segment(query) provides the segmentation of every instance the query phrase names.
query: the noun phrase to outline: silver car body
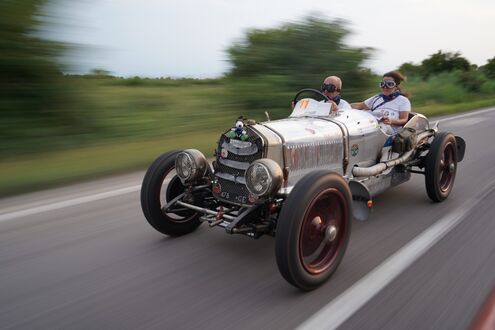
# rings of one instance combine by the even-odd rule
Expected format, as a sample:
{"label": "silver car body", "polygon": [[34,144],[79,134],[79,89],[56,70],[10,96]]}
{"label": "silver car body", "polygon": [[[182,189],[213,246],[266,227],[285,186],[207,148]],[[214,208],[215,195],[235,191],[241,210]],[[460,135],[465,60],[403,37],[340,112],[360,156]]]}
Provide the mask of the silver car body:
{"label": "silver car body", "polygon": [[[352,109],[340,110],[334,114],[330,114],[330,105],[310,99],[304,99],[297,104],[291,116],[286,119],[259,123],[251,127],[263,137],[265,149],[265,157],[275,160],[280,166],[288,171],[288,182],[280,193],[288,193],[298,180],[311,171],[319,169],[330,169],[344,176],[349,180],[353,178],[351,170],[353,166],[369,166],[375,164],[379,158],[384,144],[389,136],[383,132],[377,120],[370,112]],[[428,121],[422,115],[416,115],[424,118],[422,122],[414,126],[421,131],[428,129]],[[308,101],[306,114],[299,108]]]}

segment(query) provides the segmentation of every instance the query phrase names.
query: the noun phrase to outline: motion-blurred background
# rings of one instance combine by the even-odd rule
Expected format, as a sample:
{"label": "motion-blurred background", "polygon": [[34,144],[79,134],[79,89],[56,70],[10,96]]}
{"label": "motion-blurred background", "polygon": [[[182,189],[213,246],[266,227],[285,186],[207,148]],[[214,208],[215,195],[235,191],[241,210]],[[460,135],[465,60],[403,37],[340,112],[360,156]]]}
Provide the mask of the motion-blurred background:
{"label": "motion-blurred background", "polygon": [[[371,5],[357,1],[346,6],[325,4],[310,1],[306,8],[274,0],[271,5],[256,1],[250,5],[217,0],[204,2],[188,0],[179,5],[172,2],[107,1],[1,0],[0,10],[0,196],[93,176],[145,167],[151,160],[167,150],[188,147],[199,148],[211,157],[216,139],[240,115],[262,121],[267,110],[273,120],[290,114],[290,101],[298,89],[309,87],[318,88],[326,75],[339,75],[344,81],[342,96],[350,102],[360,101],[379,91],[377,84],[383,72],[398,69],[408,77],[402,88],[409,93],[414,111],[432,115],[473,109],[495,104],[495,53],[489,54],[491,41],[485,25],[495,5],[479,0],[469,5],[453,0],[447,9],[437,1],[411,1],[412,10],[380,1]],[[462,54],[465,50],[476,55],[476,64]],[[101,36],[100,44],[95,45],[88,36]],[[113,50],[109,40],[127,49]],[[458,46],[443,50],[447,40]],[[128,40],[141,40],[133,49]]]}

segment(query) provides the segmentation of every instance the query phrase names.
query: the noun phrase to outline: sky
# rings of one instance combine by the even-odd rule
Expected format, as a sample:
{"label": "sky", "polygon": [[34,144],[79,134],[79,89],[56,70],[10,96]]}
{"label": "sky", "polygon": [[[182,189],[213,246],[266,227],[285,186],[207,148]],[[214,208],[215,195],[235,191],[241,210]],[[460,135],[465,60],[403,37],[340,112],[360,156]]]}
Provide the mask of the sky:
{"label": "sky", "polygon": [[373,58],[364,65],[379,74],[396,68],[404,62],[418,63],[439,50],[460,53],[472,63],[482,65],[495,56],[495,0],[404,0],[400,1],[380,0],[306,0],[302,1],[278,0],[90,0],[69,1],[65,0],[50,9],[49,14],[57,18],[55,23],[46,28],[46,35],[50,38],[70,43],[75,47],[65,60],[70,66],[69,72],[83,73],[95,68],[106,70],[117,76],[176,77],[189,77],[200,78],[219,77],[230,68],[225,50],[235,42],[241,40],[248,30],[255,28],[260,29],[277,27],[286,22],[298,21],[311,14],[322,15],[330,19],[338,18],[346,20],[352,33],[346,42],[351,46],[374,48]]}

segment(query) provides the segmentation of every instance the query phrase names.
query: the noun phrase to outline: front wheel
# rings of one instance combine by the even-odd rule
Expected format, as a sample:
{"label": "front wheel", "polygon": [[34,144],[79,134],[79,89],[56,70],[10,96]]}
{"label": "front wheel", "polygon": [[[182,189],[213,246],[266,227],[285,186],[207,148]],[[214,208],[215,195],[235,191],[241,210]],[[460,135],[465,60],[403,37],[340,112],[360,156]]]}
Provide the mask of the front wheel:
{"label": "front wheel", "polygon": [[141,206],[144,214],[151,226],[161,233],[172,236],[180,236],[194,231],[201,223],[199,219],[202,214],[189,210],[183,210],[173,213],[163,211],[163,207],[174,198],[185,191],[185,187],[182,185],[181,181],[175,173],[175,160],[180,151],[172,151],[161,156],[152,163],[144,177],[141,189]]}
{"label": "front wheel", "polygon": [[343,258],[350,237],[352,212],[351,205],[352,199],[349,187],[345,180],[339,174],[329,171],[316,171],[302,178],[295,186],[287,198],[281,210],[276,229],[276,258],[279,270],[283,277],[294,286],[306,291],[312,290],[324,283],[335,271]]}
{"label": "front wheel", "polygon": [[452,133],[442,132],[435,136],[425,160],[425,182],[427,193],[430,199],[435,202],[440,202],[446,199],[452,190],[456,174],[457,166],[457,146],[455,137]]}

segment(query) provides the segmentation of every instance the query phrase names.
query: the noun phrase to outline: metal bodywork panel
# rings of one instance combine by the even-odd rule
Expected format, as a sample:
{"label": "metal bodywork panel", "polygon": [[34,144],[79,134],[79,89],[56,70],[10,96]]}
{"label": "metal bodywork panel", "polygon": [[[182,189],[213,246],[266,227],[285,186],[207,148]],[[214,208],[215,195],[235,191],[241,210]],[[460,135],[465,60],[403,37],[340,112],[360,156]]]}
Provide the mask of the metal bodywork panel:
{"label": "metal bodywork panel", "polygon": [[390,172],[386,174],[382,174],[375,176],[369,177],[359,181],[367,187],[372,197],[376,196],[390,188],[400,184],[409,180],[411,175],[410,171],[399,171],[395,166]]}
{"label": "metal bodywork panel", "polygon": [[277,133],[284,140],[283,151],[285,157],[283,165],[289,172],[286,188],[293,186],[297,181],[309,172],[319,169],[329,169],[343,175],[343,168],[342,161],[344,153],[344,136],[339,126],[335,123],[319,118],[290,118],[282,120],[263,123],[264,126]]}
{"label": "metal bodywork panel", "polygon": [[312,171],[319,169],[328,169],[352,179],[352,167],[356,165],[365,166],[370,166],[376,163],[380,157],[382,148],[389,136],[382,131],[375,117],[368,111],[350,109],[341,111],[334,115],[323,117],[304,117],[290,118],[274,121],[266,122],[253,126],[263,137],[265,144],[274,146],[268,148],[266,157],[275,160],[281,167],[288,170],[288,181],[279,192],[285,195],[289,193],[294,185],[304,176]]}
{"label": "metal bodywork panel", "polygon": [[406,127],[412,128],[414,129],[418,132],[427,130],[430,128],[428,119],[424,116],[420,114],[413,114],[413,117],[403,126]]}
{"label": "metal bodywork panel", "polygon": [[255,130],[264,140],[264,157],[271,159],[278,163],[282,168],[284,167],[283,144],[283,139],[277,134],[272,130],[260,124],[255,124],[250,127]]}
{"label": "metal bodywork panel", "polygon": [[343,123],[347,128],[348,132],[349,164],[345,174],[351,176],[351,170],[354,165],[370,165],[376,163],[380,155],[385,142],[388,137],[381,129],[376,118],[367,111],[355,110],[351,109],[340,112],[331,119]]}
{"label": "metal bodywork panel", "polygon": [[351,191],[353,199],[352,204],[353,210],[353,214],[354,218],[360,221],[364,221],[368,219],[370,214],[370,207],[368,204],[369,201],[371,201],[371,194],[367,186],[363,183],[359,181],[349,180],[349,187]]}

